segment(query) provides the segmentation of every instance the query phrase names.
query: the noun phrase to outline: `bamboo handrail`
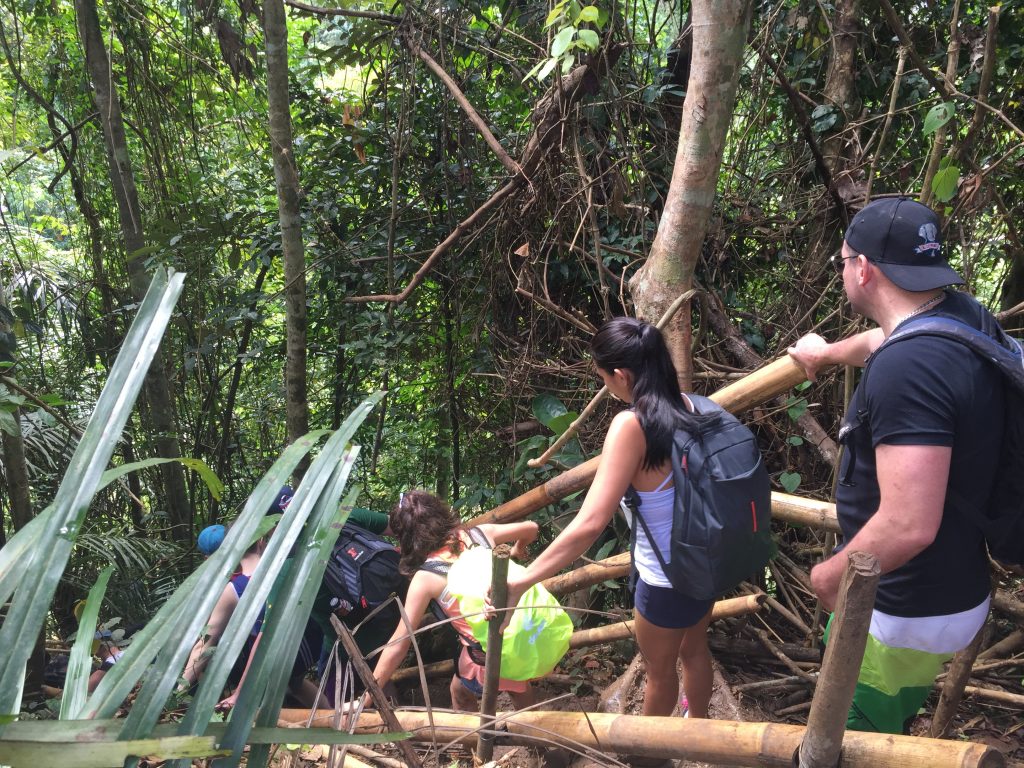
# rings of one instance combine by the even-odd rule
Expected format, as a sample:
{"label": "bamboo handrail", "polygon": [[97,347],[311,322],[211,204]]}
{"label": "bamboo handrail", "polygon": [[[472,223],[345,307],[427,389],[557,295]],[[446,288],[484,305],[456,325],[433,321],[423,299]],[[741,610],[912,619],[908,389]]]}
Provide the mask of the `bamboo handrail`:
{"label": "bamboo handrail", "polygon": [[[750,723],[720,720],[639,716],[598,713],[531,711],[509,713],[500,718],[509,732],[497,735],[497,744],[550,746],[552,741],[573,748],[583,747],[597,751],[733,765],[788,766],[806,730],[803,726],[772,723]],[[851,731],[846,734],[839,763],[840,768],[998,768],[1005,765],[1005,757],[995,749],[984,744],[885,734]],[[418,741],[458,742],[473,745],[479,721],[478,715],[433,712],[433,728],[425,711],[397,710],[398,722]],[[377,732],[383,725],[375,713],[363,712],[356,732]],[[304,723],[310,718],[310,710],[284,709],[280,716],[283,722]],[[313,726],[330,725],[332,713],[315,716]]]}
{"label": "bamboo handrail", "polygon": [[[572,649],[634,637],[634,620],[627,620],[590,629],[573,632],[570,638],[569,648]],[[762,608],[767,595],[748,595],[719,601],[714,604],[712,610],[712,621],[756,612]]]}
{"label": "bamboo handrail", "polygon": [[[588,486],[595,475],[601,459],[598,455],[513,499],[467,522],[468,526],[490,523],[501,523],[517,521],[546,506]],[[717,391],[710,398],[730,412],[737,413],[785,392],[806,379],[806,375],[799,366],[786,355],[741,379]]]}
{"label": "bamboo handrail", "polygon": [[[574,631],[570,638],[570,648],[575,648],[632,637],[633,620],[629,620],[591,629]],[[761,609],[767,596],[763,594],[745,595],[716,602],[712,608],[712,621],[752,613]],[[450,674],[454,673],[454,665],[451,659],[424,665],[424,671],[427,676]],[[396,671],[390,679],[395,682],[418,677],[418,667],[407,667]]]}

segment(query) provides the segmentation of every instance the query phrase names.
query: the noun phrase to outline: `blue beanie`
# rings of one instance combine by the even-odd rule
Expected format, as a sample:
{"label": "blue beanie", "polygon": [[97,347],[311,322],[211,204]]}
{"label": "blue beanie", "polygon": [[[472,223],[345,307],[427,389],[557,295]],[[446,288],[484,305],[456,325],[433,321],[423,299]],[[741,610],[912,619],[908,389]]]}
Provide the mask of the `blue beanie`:
{"label": "blue beanie", "polygon": [[206,556],[212,555],[220,546],[225,536],[226,532],[225,526],[218,524],[208,526],[201,531],[197,539],[197,548]]}

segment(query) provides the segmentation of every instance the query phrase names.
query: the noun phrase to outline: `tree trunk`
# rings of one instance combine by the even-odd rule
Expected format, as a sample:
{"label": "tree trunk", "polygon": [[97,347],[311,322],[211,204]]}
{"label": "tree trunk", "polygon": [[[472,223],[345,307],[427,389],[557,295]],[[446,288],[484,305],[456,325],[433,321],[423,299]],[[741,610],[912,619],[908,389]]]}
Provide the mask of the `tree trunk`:
{"label": "tree trunk", "polygon": [[[146,245],[137,192],[130,159],[118,95],[110,77],[110,64],[101,34],[95,0],[75,0],[77,22],[105,141],[111,186],[118,210],[125,247],[131,290],[136,301],[141,301],[147,291],[150,280],[139,252]],[[144,388],[152,428],[155,433],[158,456],[176,460],[181,454],[174,419],[174,402],[163,354],[158,352],[146,376]],[[160,466],[172,538],[179,541],[188,541],[191,535],[191,507],[188,502],[182,466],[174,461]]]}
{"label": "tree trunk", "polygon": [[[9,424],[10,432],[3,430],[0,424],[0,441],[3,475],[7,490],[13,531],[19,530],[30,521],[33,515],[30,496],[27,464],[23,436],[21,430],[20,409],[16,408],[11,412],[12,420]],[[3,320],[8,311],[2,304],[3,286],[0,284],[0,307],[4,310],[0,315],[0,336],[5,336],[13,341],[8,324]],[[2,517],[0,517],[0,541],[5,542]],[[14,362],[3,354],[0,359]]]}
{"label": "tree trunk", "polygon": [[16,409],[11,413],[14,423],[13,434],[4,431],[0,433],[2,437],[2,456],[11,514],[12,527],[14,531],[19,530],[30,521],[33,515],[30,496],[26,457],[20,423],[20,409]]}
{"label": "tree trunk", "polygon": [[[285,375],[287,436],[290,444],[308,432],[309,426],[306,379],[307,357],[307,320],[304,246],[301,227],[299,178],[293,150],[288,87],[287,30],[283,0],[265,0],[263,6],[266,57],[269,128],[278,201],[281,232],[285,285],[286,331],[286,358]],[[302,474],[308,464],[308,457],[298,466],[297,473]]]}
{"label": "tree trunk", "polygon": [[[629,282],[637,316],[653,321],[661,316],[673,300],[690,288],[712,210],[727,132],[732,119],[739,74],[742,66],[751,6],[750,0],[695,0],[692,4],[693,34],[693,53],[673,174],[659,228],[646,263]],[[682,389],[689,391],[692,373],[690,312],[683,306],[665,330]]]}

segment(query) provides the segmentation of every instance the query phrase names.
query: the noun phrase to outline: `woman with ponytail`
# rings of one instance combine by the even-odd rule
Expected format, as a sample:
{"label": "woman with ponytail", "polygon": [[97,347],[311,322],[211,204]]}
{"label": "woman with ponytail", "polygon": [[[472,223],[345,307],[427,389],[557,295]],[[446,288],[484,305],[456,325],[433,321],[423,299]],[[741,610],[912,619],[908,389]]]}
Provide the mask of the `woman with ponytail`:
{"label": "woman with ponytail", "polygon": [[[676,371],[661,333],[649,323],[621,316],[605,323],[591,341],[591,353],[598,374],[612,395],[632,406],[614,416],[606,436],[598,471],[577,515],[548,547],[533,561],[519,579],[509,578],[509,604],[515,604],[525,589],[557,573],[585,552],[606,527],[631,485],[640,497],[639,509],[660,551],[667,553],[673,518],[674,494],[671,454],[674,431],[702,419],[679,391]],[[712,670],[706,635],[713,601],[694,599],[672,588],[642,527],[637,528],[633,562],[638,573],[634,603],[635,635],[646,665],[647,681],[642,714],[666,716],[673,714],[680,689],[676,661],[681,659],[685,694],[679,701],[685,717],[707,718],[712,686]]]}

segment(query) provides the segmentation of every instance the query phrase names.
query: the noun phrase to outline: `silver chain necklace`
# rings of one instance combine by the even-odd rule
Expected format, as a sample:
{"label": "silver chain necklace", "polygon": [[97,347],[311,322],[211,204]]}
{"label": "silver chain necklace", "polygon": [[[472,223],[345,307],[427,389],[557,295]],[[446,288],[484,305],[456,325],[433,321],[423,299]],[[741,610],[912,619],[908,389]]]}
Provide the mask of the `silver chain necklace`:
{"label": "silver chain necklace", "polygon": [[937,304],[945,298],[945,291],[943,291],[938,294],[930,298],[909,313],[904,315],[897,321],[893,327],[900,325],[905,321],[919,314],[934,305]]}

